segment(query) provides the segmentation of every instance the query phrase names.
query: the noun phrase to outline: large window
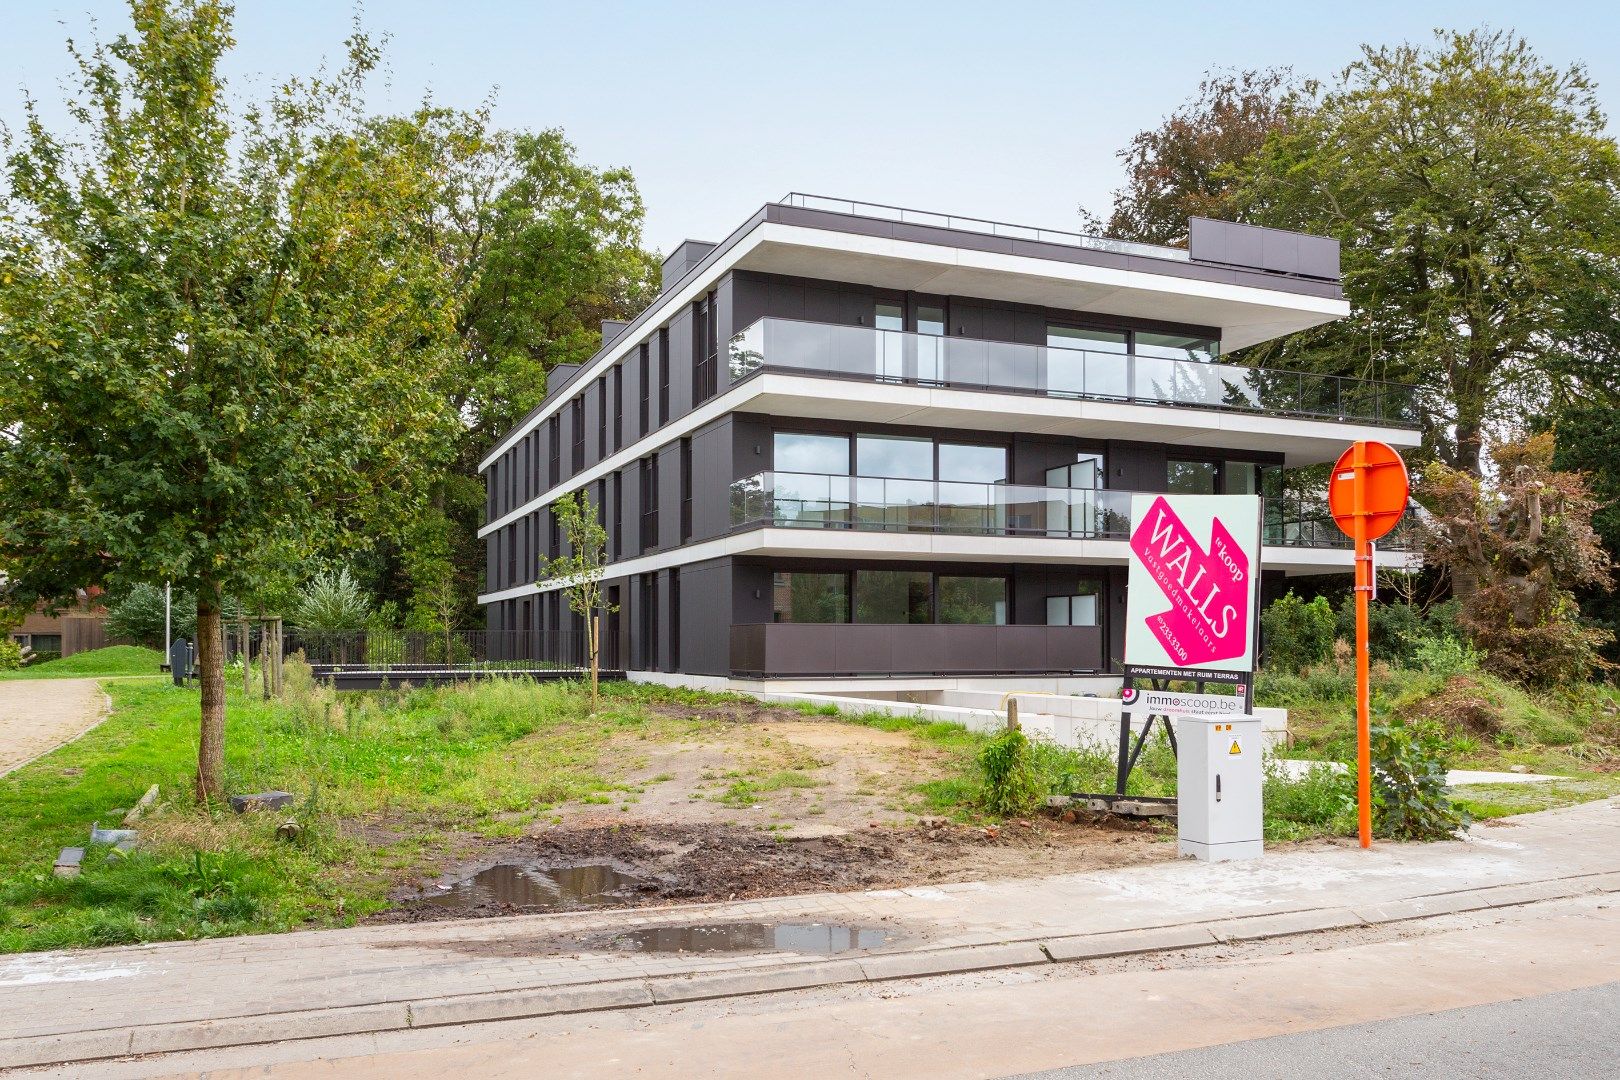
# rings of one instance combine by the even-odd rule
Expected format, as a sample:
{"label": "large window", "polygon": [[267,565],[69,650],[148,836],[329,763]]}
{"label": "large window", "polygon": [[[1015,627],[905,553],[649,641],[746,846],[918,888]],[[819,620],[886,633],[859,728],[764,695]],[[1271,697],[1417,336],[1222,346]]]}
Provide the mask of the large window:
{"label": "large window", "polygon": [[1212,362],[1219,356],[1219,341],[1206,337],[1138,331],[1134,335],[1134,352],[1139,356],[1198,362]]}
{"label": "large window", "polygon": [[861,435],[856,438],[857,518],[864,525],[896,530],[931,529],[934,524],[934,444],[932,439]]}
{"label": "large window", "polygon": [[1124,358],[1129,349],[1128,334],[1122,331],[1100,330],[1054,324],[1047,324],[1047,384],[1049,392],[1057,394],[1081,394],[1129,397],[1129,366]]}
{"label": "large window", "polygon": [[1007,480],[1007,451],[1005,447],[947,443],[940,443],[938,451],[938,479],[942,482],[952,482],[986,484],[1004,484]]}
{"label": "large window", "polygon": [[1214,462],[1190,460],[1170,460],[1167,464],[1167,491],[1178,494],[1217,494],[1218,467]]}
{"label": "large window", "polygon": [[849,602],[847,574],[841,573],[790,572],[773,574],[773,620],[777,622],[806,623],[848,623]]}
{"label": "large window", "polygon": [[932,593],[932,575],[926,572],[890,570],[857,570],[855,574],[855,621],[859,623],[912,624],[933,622]]}
{"label": "large window", "polygon": [[774,435],[773,455],[774,467],[777,472],[848,475],[850,464],[848,436],[778,432]]}
{"label": "large window", "polygon": [[881,330],[903,331],[905,327],[905,316],[904,305],[897,301],[876,301],[874,311],[874,324],[876,329]]}
{"label": "large window", "polygon": [[938,584],[938,619],[939,623],[990,625],[1005,625],[1007,621],[1007,583],[1005,578],[995,577],[939,575]]}
{"label": "large window", "polygon": [[1047,624],[1069,626],[1099,626],[1100,622],[1102,588],[1099,582],[1082,581],[1074,595],[1052,596],[1047,597]]}

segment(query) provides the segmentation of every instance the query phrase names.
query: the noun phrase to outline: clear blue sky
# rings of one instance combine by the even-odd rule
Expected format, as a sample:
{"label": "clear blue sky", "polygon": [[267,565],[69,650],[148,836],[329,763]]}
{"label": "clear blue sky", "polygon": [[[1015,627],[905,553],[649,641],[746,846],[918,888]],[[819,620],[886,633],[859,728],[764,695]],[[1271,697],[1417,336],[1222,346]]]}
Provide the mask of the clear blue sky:
{"label": "clear blue sky", "polygon": [[[1292,66],[1300,74],[1326,77],[1354,58],[1359,44],[1425,39],[1433,27],[1497,26],[1518,29],[1550,62],[1586,62],[1610,115],[1620,110],[1620,10],[1611,3],[1432,3],[1339,0],[1335,3],[1145,3],[768,0],[734,3],[497,2],[493,0],[368,0],[362,24],[389,37],[387,77],[372,97],[378,109],[407,109],[429,91],[439,103],[471,107],[494,91],[499,122],[507,127],[563,127],[591,164],[632,166],[648,205],[648,243],[666,251],[685,237],[719,239],[762,203],[793,190],[1060,228],[1077,227],[1077,204],[1101,210],[1121,177],[1114,151],[1187,98],[1210,67]],[[354,10],[340,0],[238,0],[237,51],[226,65],[233,87],[249,92],[339,56]],[[63,37],[86,38],[93,17],[107,36],[126,27],[123,5],[112,0],[9,0],[0,48],[0,120],[15,125],[23,85],[51,104],[66,66]]]}

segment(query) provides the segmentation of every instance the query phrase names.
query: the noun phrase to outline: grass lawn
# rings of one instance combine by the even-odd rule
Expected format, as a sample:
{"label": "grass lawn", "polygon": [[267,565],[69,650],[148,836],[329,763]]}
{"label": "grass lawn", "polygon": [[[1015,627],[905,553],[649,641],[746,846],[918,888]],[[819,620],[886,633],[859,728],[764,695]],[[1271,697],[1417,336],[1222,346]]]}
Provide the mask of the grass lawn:
{"label": "grass lawn", "polygon": [[[290,811],[236,814],[190,801],[198,715],[197,691],[160,680],[109,680],[113,714],[84,737],[0,780],[0,952],[114,944],[347,924],[390,907],[390,893],[437,875],[447,862],[582,822],[598,829],[685,819],[703,837],[711,827],[776,837],[811,823],[866,835],[869,819],[900,826],[920,815],[984,825],[977,757],[986,739],[959,726],[880,715],[838,716],[807,706],[802,726],[753,722],[794,716],[750,701],[636,684],[605,684],[602,708],[592,717],[577,685],[516,680],[427,689],[338,694],[312,683],[304,666],[293,663],[285,700],[265,703],[228,678],[227,789],[235,794],[281,788],[299,799]],[[1267,775],[1265,837],[1274,842],[1354,833],[1354,811],[1347,783],[1324,768],[1299,781]],[[141,847],[126,857],[102,848],[87,851],[81,877],[56,878],[50,868],[60,847],[84,845],[92,821],[109,827],[154,782],[161,790],[158,806],[141,822]],[[1031,753],[1041,791],[1111,791],[1115,771],[1110,750],[1069,750],[1037,742]],[[1482,792],[1476,813],[1540,808],[1535,798],[1595,798],[1612,778],[1533,793],[1520,789]],[[1130,783],[1135,794],[1174,795],[1176,762],[1161,734],[1145,750]],[[1025,857],[1010,849],[979,875],[1030,873]],[[1114,851],[1119,838],[1080,829],[1058,836]],[[1164,826],[1133,839],[1163,854]],[[126,671],[155,657],[124,654]]]}
{"label": "grass lawn", "polygon": [[16,671],[0,671],[0,680],[135,676],[158,676],[163,659],[158,650],[138,646],[117,645],[78,653],[70,656],[29,665]]}

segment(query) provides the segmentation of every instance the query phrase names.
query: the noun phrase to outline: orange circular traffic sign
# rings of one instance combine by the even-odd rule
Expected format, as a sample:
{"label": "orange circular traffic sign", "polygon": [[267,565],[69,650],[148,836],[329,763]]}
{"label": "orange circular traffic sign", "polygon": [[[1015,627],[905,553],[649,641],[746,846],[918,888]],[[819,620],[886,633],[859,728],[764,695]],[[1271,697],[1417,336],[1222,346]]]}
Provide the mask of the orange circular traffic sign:
{"label": "orange circular traffic sign", "polygon": [[1363,522],[1363,540],[1377,540],[1392,530],[1405,512],[1410,492],[1409,478],[1403,461],[1395,450],[1382,442],[1358,441],[1341,455],[1331,473],[1328,494],[1329,509],[1337,525],[1348,535],[1355,537],[1357,519]]}

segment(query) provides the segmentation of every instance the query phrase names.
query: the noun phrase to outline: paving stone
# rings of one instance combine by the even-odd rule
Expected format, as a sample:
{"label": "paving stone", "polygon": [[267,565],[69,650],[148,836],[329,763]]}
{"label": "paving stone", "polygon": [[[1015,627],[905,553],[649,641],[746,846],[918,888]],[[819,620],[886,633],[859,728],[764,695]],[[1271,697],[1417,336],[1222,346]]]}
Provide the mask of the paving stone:
{"label": "paving stone", "polygon": [[831,960],[820,963],[701,974],[686,978],[672,977],[649,982],[654,1002],[659,1004],[752,994],[863,981],[865,976],[859,963],[847,960]]}
{"label": "paving stone", "polygon": [[1192,948],[1216,944],[1218,940],[1207,928],[1200,926],[1174,926],[1110,933],[1044,939],[1040,945],[1053,961],[1073,961],[1112,956],[1131,955],[1173,949]]}
{"label": "paving stone", "polygon": [[939,975],[1003,967],[1025,966],[1050,962],[1048,958],[1036,942],[1024,942],[1002,945],[981,946],[920,952],[885,954],[861,959],[859,963],[868,980],[878,980]]}
{"label": "paving stone", "polygon": [[653,998],[644,981],[597,983],[579,987],[558,987],[446,998],[411,1003],[409,1023],[412,1028],[643,1006],[653,1004]]}

